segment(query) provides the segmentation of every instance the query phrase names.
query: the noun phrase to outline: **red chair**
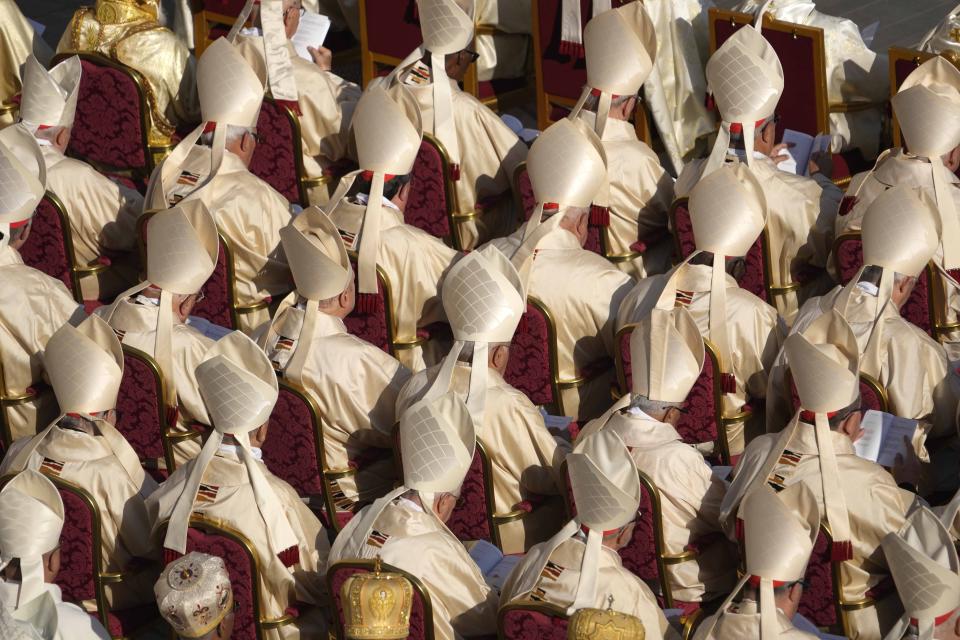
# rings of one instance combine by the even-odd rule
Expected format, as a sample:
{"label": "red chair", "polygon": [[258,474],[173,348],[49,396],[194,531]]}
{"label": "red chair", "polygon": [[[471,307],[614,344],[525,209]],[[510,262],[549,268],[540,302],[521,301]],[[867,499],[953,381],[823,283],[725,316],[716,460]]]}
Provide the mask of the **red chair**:
{"label": "red chair", "polygon": [[459,222],[472,218],[474,214],[461,215],[456,213],[456,197],[453,184],[451,165],[442,143],[430,134],[425,133],[412,171],[411,192],[404,213],[404,221],[449,244],[458,250],[462,250],[463,244],[459,230]]}
{"label": "red chair", "polygon": [[151,132],[151,96],[148,83],[138,71],[98,54],[92,53],[62,53],[54,57],[51,67],[73,55],[80,56],[82,71],[75,118],[67,155],[81,159],[97,168],[101,173],[116,174],[132,179],[142,192],[153,170],[173,148],[172,132]]}
{"label": "red chair", "polygon": [[498,639],[503,640],[567,640],[568,618],[565,609],[551,603],[536,601],[529,598],[500,606],[498,616]]}
{"label": "red chair", "polygon": [[[408,640],[433,640],[435,637],[433,619],[433,608],[430,593],[419,579],[405,571],[386,564],[381,564],[381,571],[401,574],[409,581],[413,588],[413,601],[409,619],[410,629]],[[348,578],[354,574],[374,572],[375,561],[367,560],[353,560],[333,563],[327,571],[328,592],[333,602],[334,621],[337,640],[345,640],[344,625],[344,613],[341,595],[341,589]]]}
{"label": "red chair", "polygon": [[127,345],[122,345],[124,358],[124,369],[117,400],[117,428],[137,454],[145,470],[159,482],[163,482],[176,468],[173,451],[173,443],[195,438],[199,441],[202,434],[197,431],[179,432],[176,428],[177,407],[165,406],[166,384],[156,360],[146,353]]}
{"label": "red chair", "polygon": [[[236,608],[232,640],[260,640],[271,630],[281,634],[280,629],[296,621],[296,616],[290,608],[283,617],[275,619],[268,618],[262,614],[261,604],[263,597],[259,572],[259,559],[255,548],[243,534],[198,514],[193,514],[190,519],[190,527],[187,533],[186,553],[199,552],[219,557],[223,560],[229,575]],[[161,523],[158,539],[164,539],[168,523]],[[180,556],[170,551],[171,555]]]}
{"label": "red chair", "polygon": [[[520,221],[521,225],[529,219],[537,203],[526,168],[527,163],[523,162],[516,168],[514,176],[514,188],[519,197],[520,211],[522,215]],[[588,226],[588,236],[584,244],[585,249],[607,258],[605,246],[609,243],[605,240],[606,233],[606,227],[596,225],[591,221]]]}
{"label": "red chair", "polygon": [[[889,52],[890,85],[891,97],[895,96],[905,79],[919,66],[937,54],[909,49],[901,47],[890,47]],[[902,136],[895,112],[893,113],[892,130],[894,147],[899,147],[903,145]],[[948,56],[944,56],[955,64],[957,63]]]}
{"label": "red chair", "polygon": [[[799,286],[794,283],[786,287],[774,287],[769,284],[766,234],[765,230],[751,248],[745,258],[744,272],[738,281],[740,287],[752,293],[763,300],[769,302],[769,297],[795,290]],[[696,246],[687,198],[679,198],[672,204],[669,212],[670,226],[674,237],[675,249],[679,260],[683,260],[696,250]]]}
{"label": "red chair", "polygon": [[282,195],[291,203],[296,203],[307,208],[310,204],[309,194],[311,189],[327,185],[334,174],[311,178],[305,175],[301,130],[298,116],[290,106],[278,102],[269,97],[265,97],[258,119],[257,130],[259,140],[250,164],[250,172],[261,178]]}
{"label": "red chair", "polygon": [[81,265],[76,262],[73,246],[72,232],[64,205],[53,193],[47,192],[39,204],[34,215],[29,238],[19,252],[25,264],[41,271],[54,278],[63,282],[78,302],[88,304],[88,311],[100,305],[101,301],[84,301],[81,288],[81,279],[91,277],[95,277],[109,269],[110,260],[103,257],[98,261],[87,265]]}
{"label": "red chair", "polygon": [[[730,465],[729,448],[726,437],[726,427],[744,421],[750,414],[743,413],[728,417],[724,417],[720,379],[715,373],[720,371],[719,355],[710,341],[704,341],[706,355],[700,376],[688,395],[683,406],[683,414],[676,428],[684,443],[694,445],[714,441],[716,454],[720,464]],[[618,347],[615,362],[620,396],[630,394],[632,387],[632,379],[630,339],[636,324],[629,324],[619,329],[616,339]]]}
{"label": "red chair", "polygon": [[889,397],[886,390],[879,382],[870,376],[861,372],[859,375],[859,383],[861,403],[860,407],[861,411],[873,410],[885,412],[889,412],[890,408]]}
{"label": "red chair", "polygon": [[102,551],[102,531],[100,511],[93,497],[83,488],[58,477],[44,467],[39,470],[44,473],[57,488],[63,500],[65,519],[60,541],[61,569],[56,578],[56,584],[60,587],[64,601],[76,603],[95,602],[96,612],[89,615],[98,619],[114,638],[132,637],[134,632],[157,618],[158,614],[155,604],[124,610],[111,610],[106,593],[107,585],[120,585],[124,578],[123,574],[107,572],[104,566]]}
{"label": "red chair", "polygon": [[511,354],[504,377],[508,383],[522,392],[536,405],[550,407],[552,411],[559,411],[560,398],[552,372],[557,371],[556,356],[556,339],[555,326],[542,303],[534,298],[528,296],[526,311],[522,317],[511,343]]}
{"label": "red chair", "polygon": [[337,487],[338,480],[356,475],[356,469],[329,469],[326,460],[319,408],[310,396],[301,389],[285,381],[279,381],[279,397],[270,418],[270,436],[262,445],[263,461],[273,474],[290,484],[302,498],[306,498],[324,522],[324,527],[337,533],[351,518],[355,504],[344,497]]}

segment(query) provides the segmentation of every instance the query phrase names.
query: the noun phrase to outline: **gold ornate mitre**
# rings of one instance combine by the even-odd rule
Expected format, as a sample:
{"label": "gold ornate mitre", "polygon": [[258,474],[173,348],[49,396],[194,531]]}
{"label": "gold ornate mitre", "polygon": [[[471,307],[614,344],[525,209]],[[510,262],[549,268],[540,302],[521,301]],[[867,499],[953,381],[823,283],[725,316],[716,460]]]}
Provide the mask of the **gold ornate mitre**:
{"label": "gold ornate mitre", "polygon": [[[567,640],[645,640],[645,630],[640,620],[633,616],[612,610],[612,608],[605,610],[593,608],[583,608],[576,611],[571,617],[568,624]],[[609,598],[612,606],[612,597]]]}
{"label": "gold ornate mitre", "polygon": [[412,585],[402,574],[390,572],[381,572],[379,555],[373,573],[360,573],[350,576],[341,587],[341,600],[343,604],[345,621],[344,631],[347,638],[354,640],[399,640],[407,638],[409,631],[410,615],[412,607]]}
{"label": "gold ornate mitre", "polygon": [[158,20],[158,0],[97,0],[95,10],[97,20],[104,24],[121,24],[146,20]]}

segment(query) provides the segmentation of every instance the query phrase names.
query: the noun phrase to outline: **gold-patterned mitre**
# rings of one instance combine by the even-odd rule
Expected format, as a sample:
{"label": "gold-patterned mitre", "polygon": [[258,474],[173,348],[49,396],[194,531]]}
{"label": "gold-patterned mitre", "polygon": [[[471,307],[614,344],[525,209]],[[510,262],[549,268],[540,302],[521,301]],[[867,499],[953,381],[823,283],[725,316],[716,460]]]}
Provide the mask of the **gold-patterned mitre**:
{"label": "gold-patterned mitre", "polygon": [[413,600],[413,588],[408,579],[399,573],[380,571],[379,556],[373,573],[358,573],[349,577],[341,587],[341,600],[344,611],[344,632],[347,639],[354,640],[401,640],[408,637],[411,611]]}
{"label": "gold-patterned mitre", "polygon": [[591,608],[583,608],[575,612],[569,620],[567,636],[568,640],[645,640],[645,629],[641,621],[637,618],[621,612]]}

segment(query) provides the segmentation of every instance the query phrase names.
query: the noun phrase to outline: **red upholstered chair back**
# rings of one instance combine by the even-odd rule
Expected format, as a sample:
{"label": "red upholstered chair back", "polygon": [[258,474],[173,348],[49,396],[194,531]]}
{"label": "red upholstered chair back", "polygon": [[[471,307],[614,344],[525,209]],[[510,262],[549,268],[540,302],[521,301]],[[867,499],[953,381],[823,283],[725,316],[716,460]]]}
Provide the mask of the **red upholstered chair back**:
{"label": "red upholstered chair back", "polygon": [[[344,320],[348,332],[378,347],[388,353],[392,353],[393,326],[390,311],[390,300],[387,287],[382,274],[378,268],[378,286],[377,303],[373,309],[362,311],[356,307]],[[351,253],[351,266],[356,274],[358,269],[356,255]]]}
{"label": "red upholstered chair back", "polygon": [[168,413],[164,401],[164,380],[156,362],[149,354],[123,344],[124,368],[117,401],[117,428],[130,444],[149,473],[161,482],[168,474],[156,468],[155,461],[165,460],[167,470],[173,469],[173,456],[164,445],[164,433],[167,427]]}
{"label": "red upholstered chair back", "polygon": [[392,68],[420,45],[422,41],[416,0],[359,0],[363,81],[364,86],[381,71],[380,67]]}
{"label": "red upholstered chair back", "polygon": [[901,307],[901,316],[935,338],[931,285],[930,287],[932,270],[928,265],[920,275],[911,295]]}
{"label": "red upholstered chair back", "polygon": [[193,315],[204,318],[213,323],[221,326],[235,329],[232,313],[233,285],[230,264],[232,257],[222,236],[221,237],[217,264],[214,271],[208,279],[203,288],[205,298],[194,307]]}
{"label": "red upholstered chair back", "polygon": [[48,192],[40,202],[34,214],[29,237],[19,251],[24,264],[39,270],[64,283],[78,301],[82,301],[81,293],[75,289],[72,277],[72,248],[70,240],[69,224],[64,213],[57,205]]}
{"label": "red upholstered chair back", "polygon": [[503,640],[567,640],[568,619],[564,610],[559,607],[545,602],[522,601],[508,604],[500,608],[498,619],[498,637]]}
{"label": "red upholstered chair back", "polygon": [[[768,301],[768,293],[766,288],[765,263],[764,257],[765,245],[765,233],[759,236],[744,259],[745,268],[743,274],[738,281],[741,288],[749,291],[764,301]],[[670,210],[671,226],[674,235],[675,249],[680,260],[684,259],[696,250],[696,246],[687,198],[680,198],[673,203]]]}
{"label": "red upholstered chair back", "polygon": [[302,163],[302,152],[298,118],[289,108],[269,98],[265,98],[260,111],[257,126],[259,140],[249,167],[251,172],[262,179],[292,203],[298,203],[304,206],[310,204],[301,197],[299,175]]}
{"label": "red upholstered chair back", "polygon": [[[145,179],[153,168],[147,142],[150,113],[145,80],[137,71],[97,54],[80,54],[82,73],[74,124],[67,152],[70,155],[115,171],[129,171]],[[53,59],[55,63],[69,56],[62,54]]]}
{"label": "red upholstered chair back", "polygon": [[834,581],[834,573],[831,561],[831,549],[832,541],[828,533],[822,527],[809,561],[804,579],[808,585],[804,590],[798,611],[818,627],[833,627],[838,624],[836,604],[837,600],[837,593]]}
{"label": "red upholstered chair back", "polygon": [[[898,92],[899,88],[910,74],[918,67],[936,54],[899,47],[891,47],[889,51],[889,63],[893,76],[890,89],[892,97]],[[892,126],[894,147],[899,147],[903,144],[902,135],[894,112]]]}
{"label": "red upholstered chair back", "polygon": [[450,217],[453,210],[453,196],[449,163],[439,142],[429,134],[425,134],[412,173],[412,181],[410,197],[404,212],[404,221],[409,224],[445,241],[451,242],[451,224]]}
{"label": "red upholstered chair back", "polygon": [[[410,629],[408,640],[433,640],[434,634],[432,602],[429,593],[419,579],[398,568],[383,563],[380,570],[399,573],[405,576],[413,587],[413,601],[409,619]],[[375,569],[372,561],[357,560],[332,563],[327,572],[328,591],[333,603],[333,611],[335,615],[336,639],[344,640],[344,612],[341,594],[341,590],[348,577],[358,573],[369,573]]]}
{"label": "red upholstered chair back", "polygon": [[641,482],[641,498],[633,535],[629,544],[618,551],[624,566],[647,583],[664,585],[666,577],[661,575],[658,559],[658,549],[661,544],[660,535],[661,529],[659,499],[649,482]]}
{"label": "red upholstered chair back", "polygon": [[492,496],[487,496],[487,487],[491,484],[486,474],[490,472],[489,464],[485,459],[486,454],[478,440],[473,460],[461,488],[461,495],[446,526],[462,541],[483,540],[493,543],[488,507],[492,502]]}
{"label": "red upholstered chair back", "polygon": [[886,391],[878,381],[865,374],[861,373],[859,386],[861,402],[860,407],[861,411],[873,410],[885,412],[890,411],[889,402]]}
{"label": "red upholstered chair back", "polygon": [[842,234],[835,239],[833,251],[836,270],[842,284],[847,284],[855,277],[863,265],[863,258],[862,243],[859,232]]}
{"label": "red upholstered chair back", "polygon": [[553,325],[541,303],[528,297],[527,309],[520,321],[511,343],[509,360],[505,374],[505,380],[514,387],[522,392],[536,405],[556,406],[560,399],[555,394],[554,377],[554,353],[556,341]]}
{"label": "red upholstered chair back", "polygon": [[232,640],[259,640],[257,621],[260,615],[259,606],[259,585],[255,561],[248,543],[244,543],[238,536],[230,535],[211,526],[198,524],[196,516],[191,519],[191,527],[188,531],[186,552],[194,551],[220,557],[224,562],[230,577],[234,600],[237,604]]}
{"label": "red upholstered chair back", "polygon": [[100,548],[94,546],[94,532],[99,533],[99,525],[98,514],[93,506],[82,493],[69,489],[61,483],[57,483],[58,490],[64,503],[65,519],[60,538],[61,552],[61,568],[55,582],[61,588],[64,601],[77,602],[96,599],[95,575],[98,571]]}
{"label": "red upholstered chair back", "polygon": [[[778,141],[787,128],[814,136],[828,129],[828,98],[826,94],[826,74],[823,35],[822,29],[773,20],[766,18],[761,32],[779,56],[784,72],[784,90],[777,107],[777,113],[780,117],[777,134]],[[754,22],[754,16],[715,9],[710,9],[711,52],[718,48],[739,29]]]}

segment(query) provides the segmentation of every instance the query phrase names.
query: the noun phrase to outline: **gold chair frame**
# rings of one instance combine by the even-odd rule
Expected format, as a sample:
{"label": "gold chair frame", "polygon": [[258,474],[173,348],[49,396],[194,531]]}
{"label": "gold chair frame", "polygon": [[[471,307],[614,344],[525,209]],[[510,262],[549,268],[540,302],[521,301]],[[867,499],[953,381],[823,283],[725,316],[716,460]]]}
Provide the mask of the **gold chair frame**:
{"label": "gold chair frame", "polygon": [[0,101],[0,117],[10,115],[14,122],[17,120],[19,109],[19,104],[11,100],[9,101]]}
{"label": "gold chair frame", "polygon": [[[93,496],[85,489],[73,483],[50,473],[42,467],[38,470],[58,489],[78,496],[89,510],[91,517],[91,544],[93,555],[93,567],[94,599],[97,610],[97,615],[104,627],[108,627],[108,616],[111,609],[106,593],[107,585],[122,583],[125,575],[121,572],[109,572],[104,569],[102,529],[102,518],[99,507]],[[18,474],[9,473],[0,479],[0,487],[4,486]],[[127,640],[123,637],[114,636],[114,640]]]}
{"label": "gold chair frame", "polygon": [[[124,356],[131,357],[140,361],[151,371],[155,379],[159,395],[158,400],[159,421],[166,469],[169,473],[173,473],[176,469],[173,447],[177,443],[196,438],[202,438],[202,432],[194,429],[183,432],[177,430],[175,422],[171,424],[169,418],[171,408],[166,404],[167,390],[167,383],[156,360],[146,352],[126,344],[121,344]],[[141,461],[145,469],[150,468],[146,461]]]}
{"label": "gold chair frame", "polygon": [[305,208],[311,205],[309,194],[311,189],[325,186],[329,189],[331,176],[308,177],[306,174],[304,160],[302,130],[299,117],[294,111],[287,106],[276,102],[272,97],[265,96],[264,100],[274,103],[286,117],[291,128],[293,136],[293,145],[294,161],[297,178],[299,204]]}
{"label": "gold chair frame", "polygon": [[521,520],[528,515],[526,511],[521,509],[513,509],[505,514],[496,512],[495,495],[493,483],[493,477],[494,471],[490,457],[487,451],[487,445],[478,437],[476,441],[476,449],[480,456],[483,468],[483,477],[486,505],[486,514],[493,544],[502,550],[503,546],[499,527]]}
{"label": "gold chair frame", "polygon": [[[379,566],[381,572],[387,572],[398,573],[408,580],[416,593],[420,596],[423,605],[424,623],[424,640],[435,640],[435,631],[433,621],[433,605],[430,592],[419,578],[400,568],[381,562]],[[361,569],[368,573],[373,573],[378,560],[352,559],[354,560],[343,560],[332,563],[328,569],[326,575],[327,590],[330,597],[334,616],[335,632],[330,635],[337,640],[345,640],[342,621],[336,611],[336,605],[332,602],[335,597],[333,579],[336,569]]]}
{"label": "gold chair frame", "polygon": [[559,357],[558,353],[559,347],[557,340],[557,324],[552,314],[544,303],[532,295],[527,295],[527,303],[538,309],[543,315],[547,321],[551,384],[551,387],[558,415],[565,415],[562,391],[569,389],[576,389],[599,377],[602,373],[590,377],[582,375],[572,379],[561,378],[559,374]]}
{"label": "gold chair frame", "polygon": [[464,212],[459,211],[459,201],[457,196],[452,173],[452,167],[447,150],[440,140],[428,132],[423,132],[423,142],[435,148],[441,158],[442,172],[446,205],[446,214],[451,235],[449,239],[443,239],[457,251],[464,251],[463,233],[460,225],[475,219],[478,215],[476,211]]}
{"label": "gold chair frame", "polygon": [[356,470],[348,468],[331,468],[327,459],[323,425],[322,414],[317,404],[310,394],[297,385],[279,378],[278,383],[279,388],[293,394],[307,406],[310,412],[313,425],[315,448],[314,454],[321,467],[322,499],[322,506],[335,533],[340,531],[337,516],[338,509],[333,497],[333,484],[341,479],[353,477],[357,474]]}
{"label": "gold chair frame", "polygon": [[[768,12],[763,16],[762,29],[790,35],[793,39],[805,38],[813,41],[813,66],[816,77],[814,89],[816,119],[818,132],[830,133],[829,114],[834,113],[851,113],[865,111],[882,106],[882,104],[863,100],[844,102],[830,102],[828,89],[824,37],[824,33],[822,28],[783,21],[774,18],[772,13]],[[756,20],[754,15],[721,9],[714,7],[709,10],[709,33],[711,54],[717,50],[717,42],[716,23],[727,21],[732,25],[752,25]],[[844,186],[849,183],[852,176],[833,181],[839,186]]]}
{"label": "gold chair frame", "polygon": [[552,617],[567,620],[569,619],[565,607],[545,601],[534,601],[527,596],[522,599],[510,602],[499,607],[497,618],[497,636],[499,640],[514,640],[507,636],[503,627],[506,616],[509,612],[518,610],[527,611],[538,613]]}
{"label": "gold chair frame", "polygon": [[[233,254],[232,244],[220,229],[218,224],[218,235],[220,247],[223,252],[230,286],[228,288],[228,300],[232,325],[231,329],[236,329],[240,326],[239,321],[242,316],[264,310],[269,309],[270,301],[264,300],[247,305],[237,303],[235,264]],[[143,213],[137,220],[137,242],[142,266],[147,264],[147,255],[146,246],[144,241],[147,223],[158,210],[151,210]]]}
{"label": "gold chair frame", "polygon": [[[720,376],[714,375],[713,393],[715,408],[715,422],[717,426],[718,437],[715,442],[722,462],[726,464],[730,464],[730,457],[729,440],[727,434],[727,428],[747,421],[752,414],[748,412],[741,412],[731,415],[725,415],[723,408],[723,395]],[[615,356],[616,375],[619,392],[617,399],[631,392],[627,387],[625,367],[619,346],[624,335],[632,333],[638,323],[630,323],[620,328],[617,332],[615,338],[615,343],[618,347]],[[710,359],[714,372],[723,372],[721,357],[715,345],[708,338],[703,338],[706,359]]]}
{"label": "gold chair frame", "polygon": [[862,384],[864,384],[874,391],[880,401],[881,405],[880,410],[884,412],[889,412],[891,406],[888,393],[884,386],[877,380],[871,376],[863,372],[859,372],[859,379]]}
{"label": "gold chair frame", "polygon": [[44,197],[53,207],[60,219],[60,223],[63,230],[63,240],[69,264],[69,273],[73,297],[80,304],[84,303],[83,294],[81,284],[83,278],[93,278],[110,269],[110,265],[94,262],[82,267],[77,263],[75,254],[72,229],[65,205],[53,192],[47,191]]}
{"label": "gold chair frame", "polygon": [[8,416],[7,409],[34,401],[38,396],[33,390],[27,389],[23,394],[11,396],[6,396],[4,390],[6,387],[3,374],[2,363],[0,363],[0,439],[5,450],[8,451],[13,442],[13,437]]}
{"label": "gold chair frame", "polygon": [[[843,636],[852,637],[853,631],[851,622],[848,618],[848,614],[853,612],[873,607],[877,604],[870,596],[856,601],[845,601],[843,594],[842,571],[843,562],[830,562],[834,589],[834,602],[837,619],[842,626]],[[832,542],[833,538],[829,523],[822,520],[820,527],[821,532]]]}
{"label": "gold chair frame", "polygon": [[[197,529],[205,533],[219,536],[229,539],[243,548],[254,571],[252,597],[255,613],[255,631],[257,640],[265,640],[265,632],[282,628],[295,622],[297,618],[288,614],[275,618],[264,617],[261,605],[263,598],[261,591],[261,562],[258,554],[252,543],[244,534],[216,518],[212,518],[198,513],[192,513],[189,522],[189,528]],[[158,528],[157,540],[164,540],[169,523],[169,519],[162,521]]]}
{"label": "gold chair frame", "polygon": [[845,231],[836,236],[832,245],[830,259],[833,263],[834,270],[838,278],[841,278],[841,273],[838,255],[838,249],[844,242],[852,240],[861,240],[861,233],[858,229],[851,231]]}
{"label": "gold chair frame", "polygon": [[172,150],[175,145],[171,139],[161,143],[151,143],[150,138],[153,129],[151,105],[154,101],[152,90],[148,82],[137,70],[99,54],[86,52],[64,52],[55,55],[51,63],[51,67],[66,59],[75,55],[92,64],[113,69],[126,75],[136,85],[140,106],[141,145],[144,151],[146,166],[143,170],[123,170],[84,158],[80,158],[102,173],[112,173],[133,178],[149,179],[153,171]]}

